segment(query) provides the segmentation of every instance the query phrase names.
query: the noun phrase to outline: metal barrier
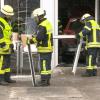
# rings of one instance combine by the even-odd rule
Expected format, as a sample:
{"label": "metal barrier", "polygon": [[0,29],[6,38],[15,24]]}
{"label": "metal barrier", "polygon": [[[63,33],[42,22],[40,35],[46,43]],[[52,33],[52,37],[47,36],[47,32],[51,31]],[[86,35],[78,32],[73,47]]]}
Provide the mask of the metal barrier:
{"label": "metal barrier", "polygon": [[[20,67],[20,74],[23,74],[23,71],[27,73],[29,70],[30,72],[29,67],[30,69],[29,64],[29,57],[28,52],[22,52],[21,54],[21,58],[20,62],[21,60]],[[40,61],[39,63],[40,59],[39,61],[40,57],[39,54],[35,52],[32,52],[33,62],[35,68],[35,72],[38,72],[39,74],[40,70]]]}
{"label": "metal barrier", "polygon": [[[17,75],[21,74],[20,75],[27,73],[27,75],[30,71],[30,69],[29,65],[30,67],[29,62],[29,57],[28,52],[24,52],[23,47],[21,41],[17,41],[16,44],[16,49],[14,53],[13,55],[12,53],[11,60],[11,66],[13,67],[13,71],[16,72]],[[38,53],[39,52],[32,52],[33,62],[35,67],[35,71],[38,73],[40,73],[40,57]]]}

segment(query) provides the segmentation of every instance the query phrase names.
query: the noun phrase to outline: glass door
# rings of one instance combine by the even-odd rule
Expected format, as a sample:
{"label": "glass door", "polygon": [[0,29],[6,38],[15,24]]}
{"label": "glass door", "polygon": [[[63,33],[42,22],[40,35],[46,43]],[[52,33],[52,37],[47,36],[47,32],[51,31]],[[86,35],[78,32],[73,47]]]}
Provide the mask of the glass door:
{"label": "glass door", "polygon": [[[95,10],[97,7],[97,6],[95,7],[95,0],[58,0],[58,19],[59,19],[62,26],[62,28],[60,31],[60,24],[58,24],[58,33],[59,37],[58,44],[58,53],[59,63],[72,64],[73,62],[75,53],[77,49],[77,40],[75,39],[75,35],[80,32],[83,26],[80,22],[80,19],[83,14],[88,13],[89,13],[94,16],[95,14]],[[100,0],[96,0],[96,1],[100,1]],[[84,61],[83,58],[82,61]]]}

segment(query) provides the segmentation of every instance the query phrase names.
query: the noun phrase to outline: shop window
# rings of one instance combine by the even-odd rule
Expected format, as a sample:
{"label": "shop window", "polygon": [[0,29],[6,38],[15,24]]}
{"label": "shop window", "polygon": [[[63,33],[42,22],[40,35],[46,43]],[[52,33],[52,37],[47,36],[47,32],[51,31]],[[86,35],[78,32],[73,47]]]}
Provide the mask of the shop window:
{"label": "shop window", "polygon": [[[5,0],[4,4],[8,4],[12,6],[14,9],[15,14],[13,18],[13,22],[11,23],[17,23],[15,24],[19,27],[14,27],[17,29],[15,30],[19,32],[18,33],[22,32],[22,30],[24,34],[26,31],[25,27],[26,28],[28,27],[26,26],[28,22],[26,21],[31,21],[30,18],[32,11],[37,8],[40,7],[40,0]],[[33,23],[34,25],[34,22]]]}

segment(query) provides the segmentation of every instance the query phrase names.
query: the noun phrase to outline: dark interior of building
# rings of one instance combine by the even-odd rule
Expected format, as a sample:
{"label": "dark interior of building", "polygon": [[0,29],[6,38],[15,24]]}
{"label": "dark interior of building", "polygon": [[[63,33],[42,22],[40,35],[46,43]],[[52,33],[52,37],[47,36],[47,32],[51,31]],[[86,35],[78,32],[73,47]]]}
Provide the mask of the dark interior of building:
{"label": "dark interior of building", "polygon": [[58,3],[59,18],[60,18],[64,27],[66,24],[66,20],[67,22],[68,18],[75,17],[73,18],[77,17],[81,17],[84,13],[89,13],[94,16],[95,4],[95,0],[59,0]]}
{"label": "dark interior of building", "polygon": [[[93,17],[95,13],[95,0],[59,0],[58,5],[59,3],[58,8],[59,9],[58,14],[59,16],[58,17],[60,20],[62,24],[63,28],[64,29],[62,30],[66,30],[66,27],[68,31],[67,23],[68,24],[69,24],[69,20],[72,18],[78,18],[80,19],[83,14],[88,13],[92,15]],[[75,50],[74,52],[68,52],[67,49],[71,47],[69,47],[65,44],[67,44],[71,42],[75,42],[72,38],[72,41],[70,38],[69,42],[67,38],[67,40],[65,39],[66,40],[62,39],[64,40],[59,40],[59,48],[62,48],[57,51],[61,52],[59,54],[59,60],[58,58],[59,63],[63,63],[61,62],[68,63],[72,63],[74,59],[75,54]],[[74,22],[75,25],[72,25],[74,31],[77,29],[75,28],[79,29],[80,24],[78,24]],[[80,63],[84,63],[85,62],[84,59],[86,57],[82,56],[80,59]],[[64,31],[63,32],[62,34],[65,34]],[[75,46],[74,43],[73,46]],[[85,54],[83,53],[82,53],[83,55]]]}

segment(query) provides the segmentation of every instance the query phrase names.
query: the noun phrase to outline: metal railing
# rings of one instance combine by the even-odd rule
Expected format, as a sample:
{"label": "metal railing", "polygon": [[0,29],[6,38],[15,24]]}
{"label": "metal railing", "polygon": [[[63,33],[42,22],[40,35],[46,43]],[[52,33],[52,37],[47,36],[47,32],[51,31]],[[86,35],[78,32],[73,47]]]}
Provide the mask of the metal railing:
{"label": "metal railing", "polygon": [[[12,53],[11,62],[11,66],[13,67],[14,73],[15,71],[18,76],[20,74],[21,75],[29,72],[30,70],[30,69],[29,65],[30,67],[29,62],[29,56],[27,51],[26,53],[23,49],[23,47],[21,41],[17,41],[16,44],[16,49],[14,53],[13,55]],[[35,69],[36,72],[40,73],[40,57],[38,52],[32,52],[33,61]]]}

